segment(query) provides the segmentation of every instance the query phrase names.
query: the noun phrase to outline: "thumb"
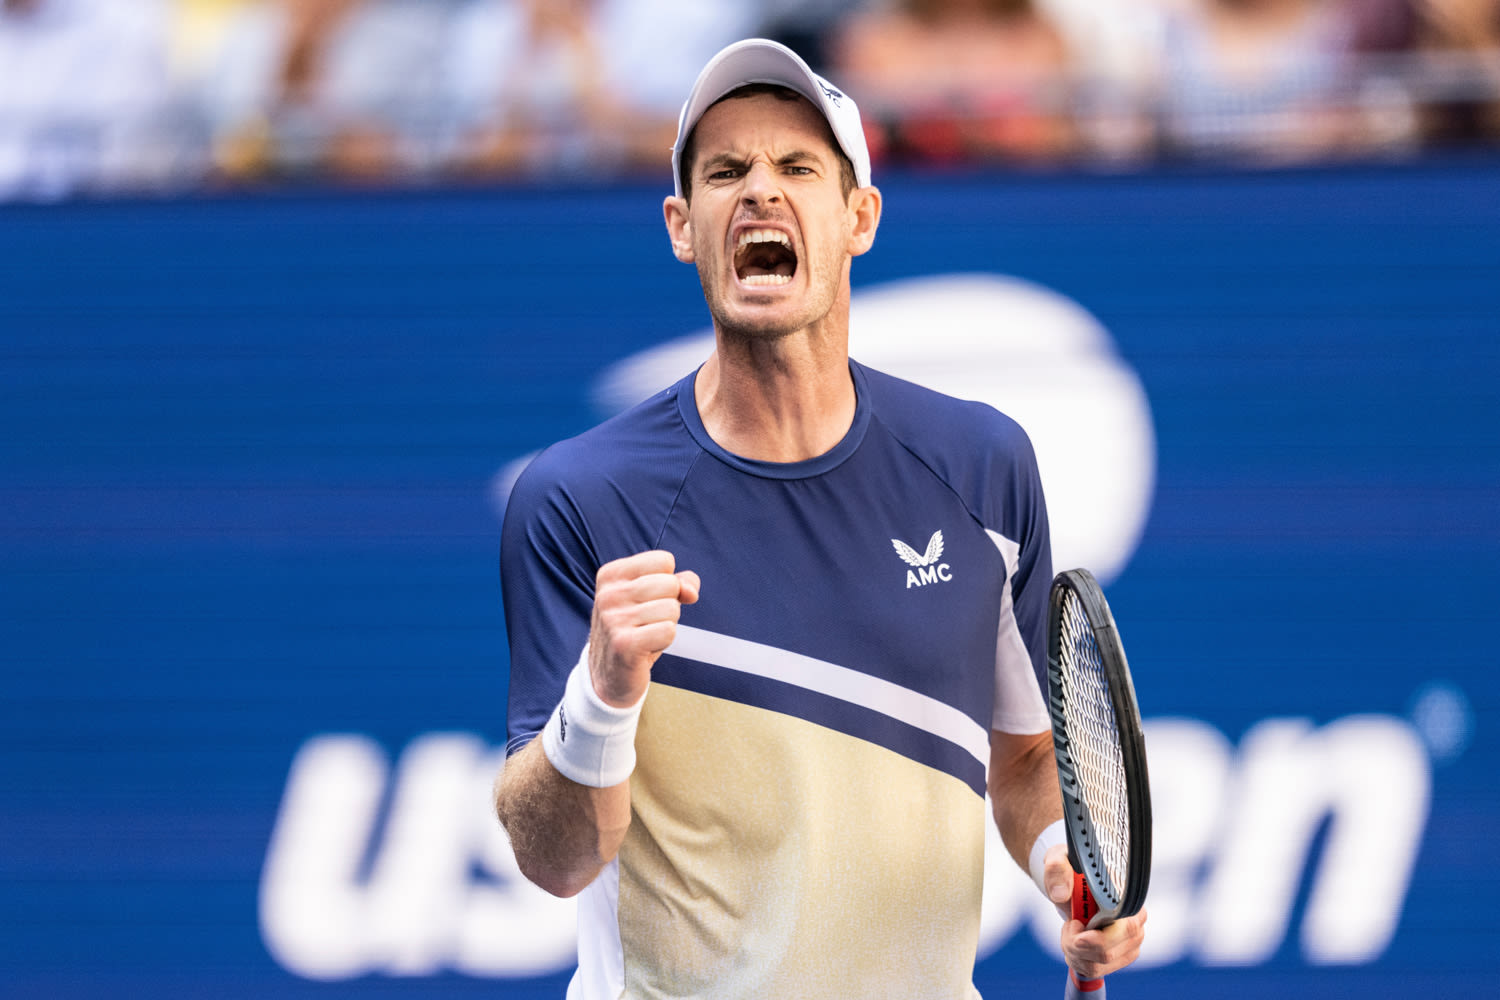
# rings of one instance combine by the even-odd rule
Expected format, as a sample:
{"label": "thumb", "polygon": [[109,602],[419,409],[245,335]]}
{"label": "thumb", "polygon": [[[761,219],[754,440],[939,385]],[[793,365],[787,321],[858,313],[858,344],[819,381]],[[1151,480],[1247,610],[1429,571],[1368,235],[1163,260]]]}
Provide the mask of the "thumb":
{"label": "thumb", "polygon": [[1052,902],[1061,905],[1069,904],[1073,891],[1074,872],[1067,858],[1067,849],[1065,845],[1055,845],[1047,850],[1044,860],[1044,870],[1043,879],[1048,897]]}
{"label": "thumb", "polygon": [[701,587],[700,579],[695,572],[689,570],[676,573],[680,587],[678,599],[682,604],[694,604],[698,599]]}

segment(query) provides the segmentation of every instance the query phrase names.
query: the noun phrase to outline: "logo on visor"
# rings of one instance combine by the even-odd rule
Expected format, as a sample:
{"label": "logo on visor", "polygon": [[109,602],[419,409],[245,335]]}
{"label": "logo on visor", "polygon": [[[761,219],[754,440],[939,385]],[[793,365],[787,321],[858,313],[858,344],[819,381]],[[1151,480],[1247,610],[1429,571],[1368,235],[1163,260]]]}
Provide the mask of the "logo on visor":
{"label": "logo on visor", "polygon": [[826,97],[837,106],[844,96],[842,93],[825,82],[820,80],[819,84]]}

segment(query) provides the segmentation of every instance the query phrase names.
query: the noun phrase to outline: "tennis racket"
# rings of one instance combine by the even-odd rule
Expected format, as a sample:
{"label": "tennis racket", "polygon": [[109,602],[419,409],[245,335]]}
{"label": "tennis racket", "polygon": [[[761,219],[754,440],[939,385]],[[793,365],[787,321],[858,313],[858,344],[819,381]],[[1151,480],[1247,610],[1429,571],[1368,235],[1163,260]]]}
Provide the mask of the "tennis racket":
{"label": "tennis racket", "polygon": [[[1148,771],[1140,717],[1129,669],[1113,617],[1095,578],[1085,569],[1075,569],[1058,574],[1051,588],[1048,622],[1048,688],[1054,747],[1064,808],[1069,860],[1076,874],[1071,915],[1091,930],[1139,912],[1147,892],[1151,854],[1151,816]],[[1070,969],[1065,997],[1104,1000],[1104,979],[1082,980]]]}

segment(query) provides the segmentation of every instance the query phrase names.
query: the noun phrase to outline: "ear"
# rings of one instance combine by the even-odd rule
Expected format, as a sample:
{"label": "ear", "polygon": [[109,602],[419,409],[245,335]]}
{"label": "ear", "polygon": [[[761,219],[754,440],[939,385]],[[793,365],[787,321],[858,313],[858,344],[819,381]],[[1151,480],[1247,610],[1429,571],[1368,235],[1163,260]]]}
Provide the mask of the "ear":
{"label": "ear", "polygon": [[670,196],[665,199],[663,207],[665,222],[674,254],[679,261],[690,264],[695,259],[693,250],[687,200],[679,196]]}
{"label": "ear", "polygon": [[851,256],[861,255],[869,250],[873,244],[881,216],[882,196],[875,186],[867,186],[851,192],[849,199],[849,208],[853,221],[848,248]]}

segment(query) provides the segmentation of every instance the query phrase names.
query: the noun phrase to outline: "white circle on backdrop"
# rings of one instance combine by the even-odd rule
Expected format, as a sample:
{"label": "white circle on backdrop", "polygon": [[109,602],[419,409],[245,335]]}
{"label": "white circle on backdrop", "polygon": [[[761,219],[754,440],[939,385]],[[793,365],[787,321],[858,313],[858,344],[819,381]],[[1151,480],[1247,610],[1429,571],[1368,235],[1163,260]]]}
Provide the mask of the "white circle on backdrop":
{"label": "white circle on backdrop", "polygon": [[[1155,436],[1148,399],[1137,373],[1119,356],[1109,332],[1082,305],[1050,289],[1016,278],[992,274],[953,274],[905,280],[856,290],[851,301],[850,354],[862,364],[955,397],[988,403],[1020,422],[1034,443],[1048,504],[1055,569],[1088,568],[1104,584],[1118,577],[1137,547],[1148,515],[1155,482]],[[677,381],[704,361],[714,348],[710,329],[641,352],[610,367],[597,380],[592,400],[604,416],[619,412]]]}

